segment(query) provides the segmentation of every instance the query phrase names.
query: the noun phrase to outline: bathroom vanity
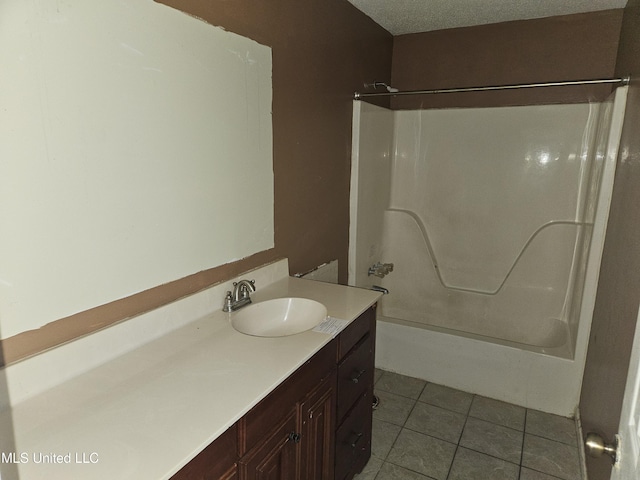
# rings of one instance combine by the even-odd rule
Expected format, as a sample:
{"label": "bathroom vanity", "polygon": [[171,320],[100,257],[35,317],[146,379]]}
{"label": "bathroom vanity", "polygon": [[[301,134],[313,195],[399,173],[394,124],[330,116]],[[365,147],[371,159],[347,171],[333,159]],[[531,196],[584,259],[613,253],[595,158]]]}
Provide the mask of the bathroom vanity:
{"label": "bathroom vanity", "polygon": [[[254,478],[348,480],[364,466],[370,454],[371,405],[375,335],[375,305],[381,294],[373,291],[289,277],[286,259],[243,274],[242,278],[256,279],[256,292],[251,295],[255,304],[281,298],[311,299],[322,304],[339,327],[329,331],[308,330],[295,335],[267,338],[243,334],[233,328],[234,313],[224,313],[221,308],[234,279],[94,334],[6,368],[6,380],[13,404],[1,411],[0,422],[12,424],[14,436],[10,448],[19,460],[26,453],[27,461],[14,465],[20,478],[55,480],[73,478],[86,480],[112,478],[137,480],[180,479],[250,479]],[[64,461],[40,464],[32,460],[39,452]]]}
{"label": "bathroom vanity", "polygon": [[175,480],[195,479],[254,479],[258,478],[320,480],[348,480],[363,469],[371,454],[372,405],[375,333],[375,304],[363,313],[264,399],[171,478]]}

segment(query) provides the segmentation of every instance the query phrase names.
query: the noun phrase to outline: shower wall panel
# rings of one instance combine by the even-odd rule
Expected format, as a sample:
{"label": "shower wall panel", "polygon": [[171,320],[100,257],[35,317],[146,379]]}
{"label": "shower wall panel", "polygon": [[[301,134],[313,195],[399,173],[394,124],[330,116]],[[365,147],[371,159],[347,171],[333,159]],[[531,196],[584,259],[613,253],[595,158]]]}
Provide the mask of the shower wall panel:
{"label": "shower wall panel", "polygon": [[569,290],[578,253],[577,242],[590,227],[592,218],[585,218],[588,186],[594,160],[589,152],[594,143],[599,110],[598,104],[579,104],[498,108],[409,111],[395,112],[395,152],[392,171],[390,204],[385,216],[382,257],[396,264],[396,269],[382,284],[392,292],[382,303],[383,315],[405,321],[438,326],[539,347],[554,347],[564,344],[568,334],[566,312],[572,294]]}

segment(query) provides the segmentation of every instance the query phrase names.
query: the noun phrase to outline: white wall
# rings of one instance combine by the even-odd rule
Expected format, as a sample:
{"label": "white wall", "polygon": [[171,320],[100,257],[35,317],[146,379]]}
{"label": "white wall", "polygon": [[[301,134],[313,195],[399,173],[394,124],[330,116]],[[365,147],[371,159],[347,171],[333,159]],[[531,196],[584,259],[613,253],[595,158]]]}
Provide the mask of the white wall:
{"label": "white wall", "polygon": [[2,338],[182,277],[274,247],[271,100],[271,49],[149,0],[102,1],[98,0],[5,0],[0,3],[0,297],[0,325]]}

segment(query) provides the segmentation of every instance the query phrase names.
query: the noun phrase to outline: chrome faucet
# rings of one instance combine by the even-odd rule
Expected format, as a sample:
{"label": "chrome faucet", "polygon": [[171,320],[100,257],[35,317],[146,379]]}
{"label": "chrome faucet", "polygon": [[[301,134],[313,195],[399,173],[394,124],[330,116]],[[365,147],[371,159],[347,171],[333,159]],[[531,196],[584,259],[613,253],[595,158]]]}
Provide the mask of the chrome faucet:
{"label": "chrome faucet", "polygon": [[235,311],[251,303],[250,293],[256,291],[255,284],[255,280],[242,280],[233,283],[233,292],[227,291],[223,308],[223,312],[230,312]]}

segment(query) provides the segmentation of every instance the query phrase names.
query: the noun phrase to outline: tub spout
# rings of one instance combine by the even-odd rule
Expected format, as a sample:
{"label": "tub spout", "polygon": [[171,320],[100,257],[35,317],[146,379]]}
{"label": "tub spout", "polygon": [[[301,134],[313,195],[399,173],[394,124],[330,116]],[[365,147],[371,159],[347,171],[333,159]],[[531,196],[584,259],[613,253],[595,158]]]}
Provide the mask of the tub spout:
{"label": "tub spout", "polygon": [[386,288],[379,286],[375,285],[371,287],[371,290],[377,291],[382,293],[385,294],[389,294],[389,290]]}

